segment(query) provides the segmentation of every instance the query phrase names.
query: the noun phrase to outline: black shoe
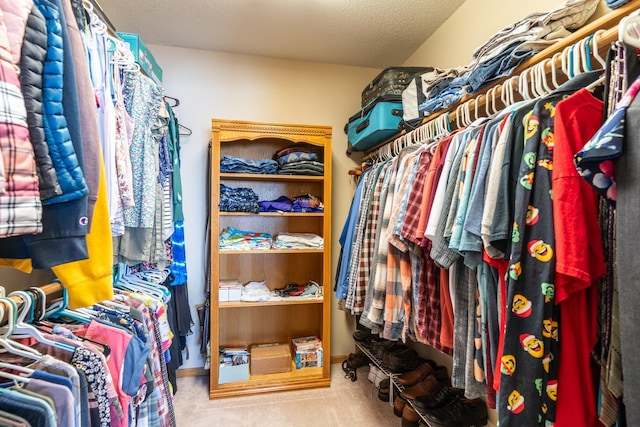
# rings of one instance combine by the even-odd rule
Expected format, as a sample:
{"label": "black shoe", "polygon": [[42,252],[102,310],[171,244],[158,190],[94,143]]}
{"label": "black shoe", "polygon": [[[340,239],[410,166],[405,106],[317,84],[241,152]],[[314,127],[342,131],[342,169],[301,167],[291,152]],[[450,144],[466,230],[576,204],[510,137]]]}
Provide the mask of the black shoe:
{"label": "black shoe", "polygon": [[371,345],[371,342],[374,336],[372,335],[370,330],[368,329],[359,329],[353,332],[353,340],[359,343],[366,348],[369,349]]}
{"label": "black shoe", "polygon": [[397,343],[399,342],[373,338],[370,345],[370,350],[373,355],[380,361],[382,361],[384,353],[388,351],[391,351],[401,346],[401,344]]}
{"label": "black shoe", "polygon": [[452,400],[456,398],[464,398],[464,390],[455,388],[448,387],[446,384],[440,383],[431,393],[418,396],[414,399],[414,403],[419,410],[427,411],[442,407],[448,404]]}
{"label": "black shoe", "polygon": [[389,378],[382,380],[379,385],[378,396],[379,399],[385,402],[388,402],[390,398],[390,382]]}
{"label": "black shoe", "polygon": [[405,346],[383,353],[383,365],[393,372],[400,373],[404,373],[412,371],[418,367],[421,363],[421,360],[416,351],[408,347]]}
{"label": "black shoe", "polygon": [[486,403],[480,399],[467,399],[459,397],[455,397],[448,402],[445,406],[428,411],[423,414],[431,426],[436,427],[481,427],[487,425],[488,417]]}

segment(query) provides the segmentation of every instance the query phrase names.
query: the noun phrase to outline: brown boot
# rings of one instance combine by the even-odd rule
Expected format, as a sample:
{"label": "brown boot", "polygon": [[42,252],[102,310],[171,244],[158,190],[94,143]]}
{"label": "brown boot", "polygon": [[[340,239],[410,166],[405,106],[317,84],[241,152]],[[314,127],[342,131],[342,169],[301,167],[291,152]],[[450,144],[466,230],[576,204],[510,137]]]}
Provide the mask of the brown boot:
{"label": "brown boot", "polygon": [[413,386],[405,389],[401,392],[399,396],[403,398],[413,400],[417,398],[415,397],[428,395],[441,386],[441,383],[435,375],[428,375],[425,379],[419,382]]}
{"label": "brown boot", "polygon": [[416,411],[409,405],[405,405],[402,412],[402,427],[418,427],[419,425],[420,417]]}
{"label": "brown boot", "polygon": [[407,405],[407,401],[400,396],[401,395],[396,395],[394,399],[393,408],[394,415],[398,417],[402,417],[404,407]]}
{"label": "brown boot", "polygon": [[412,386],[423,380],[428,375],[434,373],[435,367],[435,363],[429,362],[424,363],[416,369],[410,372],[405,373],[400,375],[396,378],[398,382],[408,387]]}

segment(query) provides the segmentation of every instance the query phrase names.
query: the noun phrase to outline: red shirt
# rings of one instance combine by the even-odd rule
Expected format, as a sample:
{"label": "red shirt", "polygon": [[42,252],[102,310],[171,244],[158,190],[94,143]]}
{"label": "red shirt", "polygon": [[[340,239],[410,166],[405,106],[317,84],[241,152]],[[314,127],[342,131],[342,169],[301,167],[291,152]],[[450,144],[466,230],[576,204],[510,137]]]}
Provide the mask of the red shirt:
{"label": "red shirt", "polygon": [[597,280],[606,273],[602,242],[598,221],[598,199],[595,190],[576,171],[574,156],[595,133],[601,125],[603,103],[584,88],[557,104],[554,129],[555,141],[553,156],[552,187],[554,225],[556,238],[556,260],[555,303],[560,306],[559,351],[556,427],[571,426],[593,426],[597,419],[596,395],[593,389],[590,362],[590,354],[597,340]]}

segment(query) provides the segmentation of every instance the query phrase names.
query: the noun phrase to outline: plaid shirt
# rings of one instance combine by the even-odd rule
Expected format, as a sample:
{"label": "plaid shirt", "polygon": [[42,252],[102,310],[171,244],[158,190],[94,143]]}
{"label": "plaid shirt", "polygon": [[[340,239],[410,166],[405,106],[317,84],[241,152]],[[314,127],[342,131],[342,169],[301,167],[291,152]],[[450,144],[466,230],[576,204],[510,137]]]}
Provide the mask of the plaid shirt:
{"label": "plaid shirt", "polygon": [[417,171],[420,155],[424,149],[423,147],[418,148],[414,146],[406,147],[406,154],[401,163],[401,167],[398,169],[393,206],[389,220],[389,227],[387,231],[387,236],[389,243],[395,246],[402,251],[407,251],[407,246],[400,238],[400,231],[405,215],[408,202],[409,191]]}
{"label": "plaid shirt", "polygon": [[387,262],[389,247],[390,246],[386,237],[393,203],[395,183],[397,174],[395,172],[400,159],[397,157],[392,160],[392,165],[390,169],[388,185],[386,187],[386,195],[381,195],[381,209],[383,213],[376,235],[376,247],[374,253],[374,263],[375,267],[370,280],[369,286],[372,293],[372,302],[366,320],[361,319],[361,324],[366,325],[372,325],[375,327],[380,328],[384,326],[384,316],[386,293],[387,271]]}
{"label": "plaid shirt", "polygon": [[0,237],[40,233],[42,229],[42,208],[40,199],[33,147],[30,141],[27,123],[27,114],[16,68],[13,64],[8,35],[6,25],[1,25],[0,30],[0,148],[2,165],[4,169],[4,173],[0,180]]}
{"label": "plaid shirt", "polygon": [[[380,239],[383,221],[380,212],[384,213],[386,208],[387,196],[390,183],[395,175],[396,162],[396,158],[387,163],[379,194],[374,193],[374,204],[378,203],[377,214],[379,217],[376,222],[375,231],[375,236],[373,240],[373,247],[371,255],[369,274],[367,282],[367,291],[364,308],[360,320],[360,324],[372,330],[373,333],[380,333],[383,325],[382,311],[376,307],[384,308],[385,288],[376,287],[377,280],[378,268],[381,267],[380,263],[383,262],[386,269],[386,257],[381,261],[378,260],[378,253],[380,249]],[[363,274],[365,270],[361,270]]]}
{"label": "plaid shirt", "polygon": [[[352,310],[352,314],[362,314],[369,300],[369,306],[371,298],[367,295],[369,287],[368,287],[372,264],[374,255],[376,239],[376,232],[378,227],[380,210],[380,198],[384,182],[387,177],[387,172],[391,164],[390,162],[386,162],[379,166],[379,172],[374,186],[370,204],[367,215],[363,234],[361,255],[359,260],[355,285],[356,293],[354,306]],[[363,294],[358,295],[359,291]]]}
{"label": "plaid shirt", "polygon": [[359,274],[358,267],[359,267],[362,253],[365,227],[368,215],[371,205],[371,201],[374,187],[381,169],[377,168],[364,176],[363,193],[360,201],[360,205],[354,237],[352,244],[352,250],[351,257],[349,261],[349,274],[348,279],[349,287],[345,307],[350,310],[354,314],[359,314],[363,306],[366,293],[366,287],[357,287]]}

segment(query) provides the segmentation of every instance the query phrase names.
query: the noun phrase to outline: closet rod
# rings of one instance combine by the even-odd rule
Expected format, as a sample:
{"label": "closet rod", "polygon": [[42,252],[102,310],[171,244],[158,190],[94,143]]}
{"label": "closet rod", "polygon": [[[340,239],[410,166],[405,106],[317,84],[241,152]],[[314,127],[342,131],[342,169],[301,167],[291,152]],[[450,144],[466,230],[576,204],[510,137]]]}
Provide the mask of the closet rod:
{"label": "closet rod", "polygon": [[103,9],[100,5],[97,0],[84,0],[90,2],[93,7],[93,9],[99,17],[107,26],[112,32],[112,35],[116,35],[116,31],[115,27],[111,21],[109,19]]}
{"label": "closet rod", "polygon": [[[609,44],[618,38],[617,25],[626,16],[640,8],[640,0],[632,0],[632,1],[608,13],[579,29],[566,38],[556,43],[535,55],[520,65],[508,76],[502,78],[490,85],[472,94],[465,96],[450,108],[442,110],[424,118],[419,127],[425,126],[444,114],[448,114],[449,119],[453,126],[457,110],[462,106],[468,103],[473,103],[472,109],[484,107],[489,90],[496,90],[495,97],[499,99],[503,84],[510,79],[517,78],[526,70],[548,59],[553,60],[544,68],[548,73],[551,69],[551,64],[555,65],[554,56],[593,34],[601,53],[609,49]],[[365,152],[361,160],[363,162],[376,157],[381,149],[393,142],[400,136],[408,132],[402,131]],[[596,34],[599,30],[607,30],[603,33]]]}

